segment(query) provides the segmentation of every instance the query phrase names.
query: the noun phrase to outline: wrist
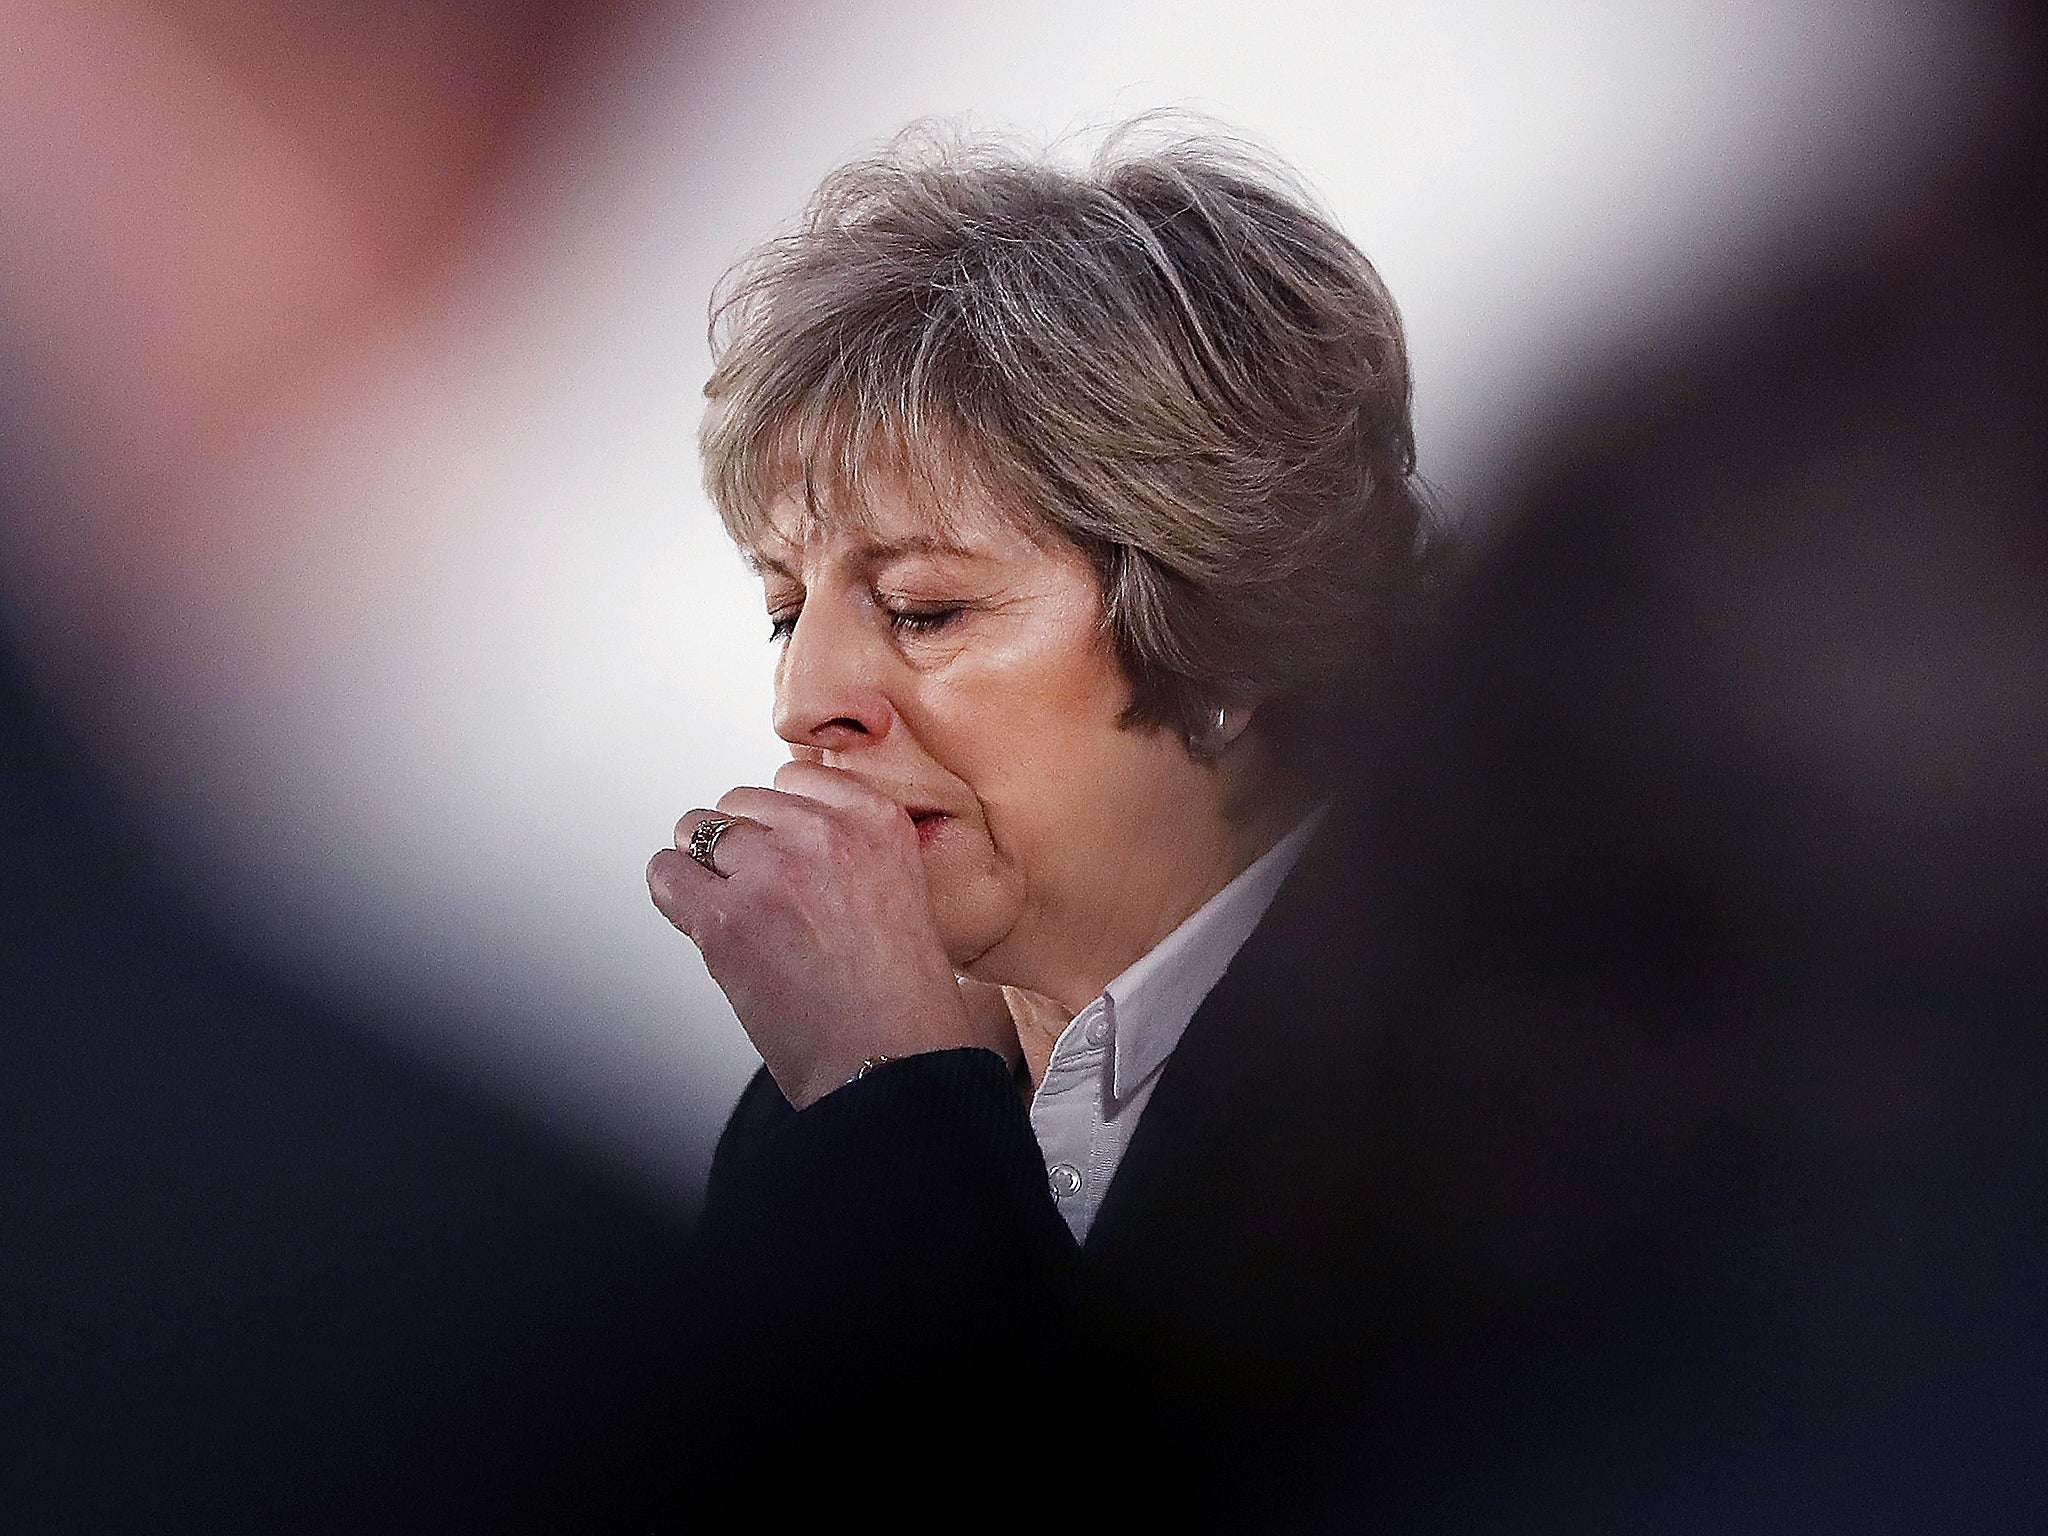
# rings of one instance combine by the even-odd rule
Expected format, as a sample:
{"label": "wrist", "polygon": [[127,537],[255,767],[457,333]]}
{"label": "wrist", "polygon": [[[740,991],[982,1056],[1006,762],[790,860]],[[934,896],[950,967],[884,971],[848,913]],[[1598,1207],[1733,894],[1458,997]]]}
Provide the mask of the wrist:
{"label": "wrist", "polygon": [[784,1091],[784,1096],[793,1108],[801,1111],[834,1094],[876,1077],[889,1077],[919,1062],[929,1063],[935,1057],[956,1057],[965,1052],[985,1052],[994,1057],[1006,1075],[1017,1076],[1018,1062],[994,1045],[984,1042],[970,1041],[904,1048],[893,1052],[879,1052],[851,1065],[850,1069],[837,1075],[819,1072],[796,1092]]}

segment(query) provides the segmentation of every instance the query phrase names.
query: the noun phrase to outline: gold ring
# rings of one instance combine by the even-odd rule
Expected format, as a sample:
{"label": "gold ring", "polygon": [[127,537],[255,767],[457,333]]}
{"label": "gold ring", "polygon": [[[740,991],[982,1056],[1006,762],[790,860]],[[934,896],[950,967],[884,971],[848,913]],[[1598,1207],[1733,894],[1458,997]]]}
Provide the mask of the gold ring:
{"label": "gold ring", "polygon": [[706,817],[694,826],[684,850],[691,859],[719,878],[730,878],[729,872],[720,869],[715,861],[715,850],[720,840],[731,827],[752,819],[741,816],[727,816],[714,814]]}

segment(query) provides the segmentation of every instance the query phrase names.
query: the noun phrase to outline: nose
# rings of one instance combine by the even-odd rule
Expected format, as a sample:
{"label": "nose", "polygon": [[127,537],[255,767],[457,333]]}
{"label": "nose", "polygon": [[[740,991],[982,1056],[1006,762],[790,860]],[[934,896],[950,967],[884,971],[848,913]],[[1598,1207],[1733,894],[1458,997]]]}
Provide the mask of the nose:
{"label": "nose", "polygon": [[814,596],[801,610],[777,664],[774,721],[775,732],[793,748],[820,753],[842,753],[879,742],[890,730],[895,715],[879,679],[880,661],[871,636],[856,614],[821,596]]}

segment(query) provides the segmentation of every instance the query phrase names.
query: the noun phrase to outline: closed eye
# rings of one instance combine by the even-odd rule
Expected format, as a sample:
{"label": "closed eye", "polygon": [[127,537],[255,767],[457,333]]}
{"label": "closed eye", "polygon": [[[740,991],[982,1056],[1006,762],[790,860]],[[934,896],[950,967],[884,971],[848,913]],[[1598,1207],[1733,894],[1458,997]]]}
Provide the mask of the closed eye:
{"label": "closed eye", "polygon": [[[899,607],[882,604],[882,608],[891,627],[900,633],[921,635],[935,633],[955,622],[966,610],[964,605],[923,605],[911,607]],[[802,611],[800,607],[777,614],[770,614],[770,644],[786,642],[793,633]]]}
{"label": "closed eye", "polygon": [[964,611],[963,606],[949,606],[906,608],[885,607],[892,625],[899,633],[922,634],[934,633],[945,628],[959,618]]}

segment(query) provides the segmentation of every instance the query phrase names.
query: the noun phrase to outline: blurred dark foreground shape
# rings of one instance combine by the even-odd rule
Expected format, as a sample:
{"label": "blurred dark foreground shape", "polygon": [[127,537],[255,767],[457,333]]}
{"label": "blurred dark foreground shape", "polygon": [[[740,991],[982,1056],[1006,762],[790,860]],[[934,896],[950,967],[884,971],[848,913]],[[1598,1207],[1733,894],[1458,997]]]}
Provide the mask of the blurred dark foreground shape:
{"label": "blurred dark foreground shape", "polygon": [[152,655],[133,653],[165,591],[161,568],[262,535],[189,496],[209,456],[262,449],[351,347],[430,308],[566,78],[595,16],[627,5],[421,0],[312,8],[273,0],[23,0],[0,9],[0,583],[0,1530],[50,1534],[633,1530],[642,1434],[672,1376],[670,1290],[684,1216],[624,1190],[545,1138],[382,1048],[374,1001],[346,1006],[280,980],[195,913],[165,869],[152,809],[110,787],[80,721],[133,733],[132,756],[150,761]]}
{"label": "blurred dark foreground shape", "polygon": [[[2027,122],[1924,203],[1786,271],[1742,314],[1617,375],[1539,448],[1461,591],[1369,857],[1391,881],[1367,922],[1390,969],[1370,1007],[1359,1116],[1375,1162],[1364,1195],[1422,1339],[1416,1387],[1384,1391],[1332,1463],[1347,1511],[1371,1519],[1382,1479],[1413,1494],[1397,1527],[1538,1531],[1996,1531],[2040,1528],[2048,1505],[2048,704],[2048,279],[2040,131]],[[1431,1427],[1404,1435],[1404,1401]]]}
{"label": "blurred dark foreground shape", "polygon": [[0,1245],[0,1530],[56,1535],[474,1530],[549,1532],[635,1526],[643,1436],[672,1374],[670,1294],[682,1218],[617,1188],[529,1129],[485,1109],[378,1047],[371,1020],[264,974],[196,922],[122,823],[134,810],[100,788],[79,751],[21,682],[0,633],[0,1126],[6,1234]]}

